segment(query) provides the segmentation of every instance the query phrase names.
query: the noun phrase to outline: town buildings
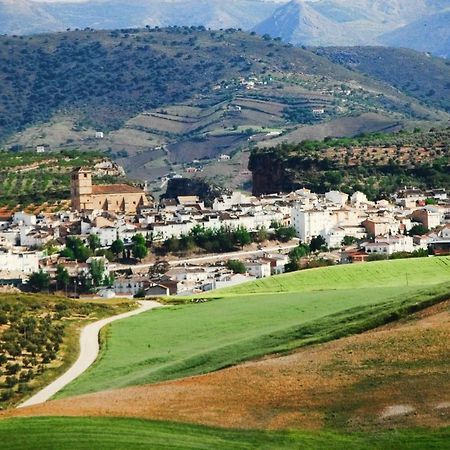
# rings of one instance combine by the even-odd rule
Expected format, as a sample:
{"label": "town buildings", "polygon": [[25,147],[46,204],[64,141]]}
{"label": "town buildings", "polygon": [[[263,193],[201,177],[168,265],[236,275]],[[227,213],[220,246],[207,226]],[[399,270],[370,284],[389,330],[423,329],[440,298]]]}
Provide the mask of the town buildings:
{"label": "town buildings", "polygon": [[[275,226],[293,226],[299,242],[310,243],[316,236],[322,236],[329,250],[325,257],[344,263],[364,262],[379,255],[386,258],[394,254],[430,249],[436,254],[450,254],[450,202],[442,189],[424,193],[418,190],[406,190],[390,199],[371,202],[361,191],[350,195],[334,191],[321,195],[304,189],[284,194],[275,194],[258,197],[239,192],[218,196],[208,208],[197,196],[181,196],[174,199],[165,199],[158,205],[148,202],[144,190],[121,185],[96,189],[89,171],[78,169],[72,175],[73,211],[34,215],[19,211],[0,219],[0,282],[4,284],[11,280],[26,281],[30,274],[42,269],[55,276],[57,263],[65,266],[72,278],[89,272],[89,262],[69,261],[59,256],[68,236],[74,236],[87,243],[90,236],[97,235],[102,250],[106,252],[114,241],[121,239],[129,256],[133,237],[139,233],[156,246],[169,238],[179,238],[190,233],[196,227],[211,229],[244,227],[251,232],[265,231],[270,234]],[[288,251],[268,252],[263,250],[240,257],[246,269],[246,274],[233,274],[226,266],[226,259],[193,266],[173,263],[164,274],[150,275],[151,263],[142,270],[132,270],[134,265],[109,264],[106,258],[102,260],[107,271],[116,280],[104,291],[104,295],[158,295],[167,291],[173,294],[189,294],[283,273],[289,261]],[[423,224],[430,231],[421,236],[412,236],[410,232],[416,224]],[[432,204],[427,204],[424,199],[433,198]],[[103,170],[115,170],[105,166]]]}

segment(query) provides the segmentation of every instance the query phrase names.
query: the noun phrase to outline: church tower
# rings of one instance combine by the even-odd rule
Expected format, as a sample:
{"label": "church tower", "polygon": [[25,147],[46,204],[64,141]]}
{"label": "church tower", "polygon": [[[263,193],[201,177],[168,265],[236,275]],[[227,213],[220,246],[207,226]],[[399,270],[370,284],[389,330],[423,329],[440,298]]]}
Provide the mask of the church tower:
{"label": "church tower", "polygon": [[90,170],[84,169],[80,167],[74,170],[71,175],[71,194],[72,210],[80,211],[93,209],[92,188],[92,174]]}

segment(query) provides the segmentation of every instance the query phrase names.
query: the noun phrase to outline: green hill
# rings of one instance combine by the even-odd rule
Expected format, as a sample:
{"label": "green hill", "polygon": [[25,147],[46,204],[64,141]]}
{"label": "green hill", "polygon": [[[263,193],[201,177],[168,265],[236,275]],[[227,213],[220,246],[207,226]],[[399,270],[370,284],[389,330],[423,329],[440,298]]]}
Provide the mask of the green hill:
{"label": "green hill", "polygon": [[237,449],[291,449],[295,448],[347,450],[379,450],[389,448],[400,450],[439,450],[444,448],[450,436],[450,429],[434,430],[401,430],[373,433],[356,433],[350,434],[327,431],[314,432],[288,431],[281,432],[250,430],[231,430],[162,422],[156,422],[134,419],[76,418],[29,418],[25,419],[0,420],[0,449],[17,450],[52,450],[56,449],[75,450],[115,450],[124,449],[131,450],[155,448],[160,449]]}
{"label": "green hill", "polygon": [[450,258],[429,258],[355,265],[304,271],[294,274],[281,275],[270,279],[215,293],[215,299],[206,303],[181,305],[164,308],[113,324],[103,337],[105,344],[101,356],[89,370],[63,390],[58,396],[67,396],[156,382],[209,372],[268,354],[288,351],[302,346],[334,339],[366,330],[402,317],[415,310],[448,298],[449,293]]}

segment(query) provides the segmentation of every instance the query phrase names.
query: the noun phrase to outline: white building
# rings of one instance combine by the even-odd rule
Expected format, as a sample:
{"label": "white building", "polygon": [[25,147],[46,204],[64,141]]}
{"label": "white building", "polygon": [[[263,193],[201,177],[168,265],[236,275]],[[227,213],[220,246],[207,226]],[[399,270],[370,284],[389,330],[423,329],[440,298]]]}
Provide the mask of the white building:
{"label": "white building", "polygon": [[8,277],[15,274],[30,274],[39,270],[39,259],[40,255],[38,252],[21,250],[0,249],[0,273],[2,277]]}
{"label": "white building", "polygon": [[367,254],[383,254],[389,256],[394,253],[401,252],[413,252],[415,249],[412,237],[401,235],[396,236],[382,237],[376,238],[374,243],[367,243],[362,245]]}
{"label": "white building", "polygon": [[26,212],[20,211],[22,212],[18,212],[14,213],[12,220],[13,224],[31,226],[35,226],[37,223],[37,219],[35,215],[24,213]]}
{"label": "white building", "polygon": [[270,261],[264,260],[259,260],[261,261],[247,262],[244,263],[247,271],[249,275],[259,279],[260,278],[271,277],[271,266]]}
{"label": "white building", "polygon": [[292,224],[296,231],[297,235],[302,242],[310,242],[313,237],[320,235],[325,235],[329,233],[327,232],[337,225],[335,216],[332,216],[328,210],[314,209],[305,210],[302,205],[298,204],[292,209],[292,217],[293,219]]}
{"label": "white building", "polygon": [[364,193],[357,191],[351,196],[351,204],[354,205],[358,205],[363,203],[367,204],[368,202],[367,196]]}
{"label": "white building", "polygon": [[348,202],[348,198],[349,198],[348,194],[337,191],[330,191],[325,194],[326,201],[327,200],[339,206],[343,206]]}

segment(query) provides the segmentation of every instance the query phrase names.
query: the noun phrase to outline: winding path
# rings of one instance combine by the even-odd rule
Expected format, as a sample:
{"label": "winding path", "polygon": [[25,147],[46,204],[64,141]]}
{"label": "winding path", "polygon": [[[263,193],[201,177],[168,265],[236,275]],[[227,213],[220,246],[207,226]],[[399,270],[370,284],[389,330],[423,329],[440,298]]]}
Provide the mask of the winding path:
{"label": "winding path", "polygon": [[142,301],[139,308],[128,312],[107,318],[98,321],[90,324],[83,328],[80,335],[80,354],[76,361],[64,374],[26,401],[18,406],[20,408],[36,405],[45,402],[88,369],[93,364],[97,357],[99,352],[99,333],[102,328],[109,323],[136,315],[155,308],[163,306],[155,301]]}

